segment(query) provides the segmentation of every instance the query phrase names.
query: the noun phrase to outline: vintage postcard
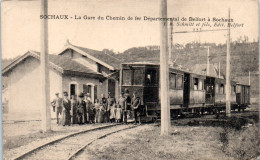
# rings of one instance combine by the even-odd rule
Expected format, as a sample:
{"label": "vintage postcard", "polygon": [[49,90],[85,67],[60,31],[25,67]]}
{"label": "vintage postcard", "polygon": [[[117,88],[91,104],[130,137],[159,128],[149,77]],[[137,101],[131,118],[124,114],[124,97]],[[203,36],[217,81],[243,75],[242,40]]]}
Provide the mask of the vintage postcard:
{"label": "vintage postcard", "polygon": [[259,30],[258,1],[254,0],[100,0],[2,0],[1,5],[1,43],[2,105],[2,135],[3,159],[40,159],[44,160],[63,159],[169,159],[260,159],[259,122]]}

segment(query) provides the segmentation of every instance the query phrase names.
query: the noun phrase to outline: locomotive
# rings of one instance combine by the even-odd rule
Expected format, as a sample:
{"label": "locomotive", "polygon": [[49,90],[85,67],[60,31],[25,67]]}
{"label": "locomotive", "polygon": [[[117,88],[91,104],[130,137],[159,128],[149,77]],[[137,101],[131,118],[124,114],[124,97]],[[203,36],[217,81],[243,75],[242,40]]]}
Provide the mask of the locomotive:
{"label": "locomotive", "polygon": [[[213,113],[218,113],[225,110],[226,105],[225,102],[225,79],[209,76],[202,75],[177,68],[169,67],[169,93],[171,117],[179,116],[188,113],[194,114]],[[130,95],[132,95],[134,91],[141,100],[141,107],[143,112],[142,117],[148,119],[154,120],[160,117],[160,84],[159,78],[160,64],[152,63],[132,62],[134,63],[125,63],[121,64],[120,77],[120,91],[128,90]],[[246,109],[250,103],[250,86],[241,84],[231,81],[231,110],[238,110],[238,111]]]}

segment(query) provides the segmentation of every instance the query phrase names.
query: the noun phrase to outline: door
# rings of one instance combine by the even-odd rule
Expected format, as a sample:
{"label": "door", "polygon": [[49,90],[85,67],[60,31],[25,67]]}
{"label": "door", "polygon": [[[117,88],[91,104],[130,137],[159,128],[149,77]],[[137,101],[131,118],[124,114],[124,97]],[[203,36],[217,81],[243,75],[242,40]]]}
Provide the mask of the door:
{"label": "door", "polygon": [[77,85],[75,84],[70,84],[70,91],[69,95],[71,96],[72,95],[77,96]]}
{"label": "door", "polygon": [[183,105],[184,107],[188,107],[190,98],[190,75],[185,73],[184,74],[184,86],[183,90],[184,88],[183,93]]}
{"label": "door", "polygon": [[108,79],[108,92],[110,92],[111,97],[113,97],[114,99],[115,95],[115,80],[111,79]]}

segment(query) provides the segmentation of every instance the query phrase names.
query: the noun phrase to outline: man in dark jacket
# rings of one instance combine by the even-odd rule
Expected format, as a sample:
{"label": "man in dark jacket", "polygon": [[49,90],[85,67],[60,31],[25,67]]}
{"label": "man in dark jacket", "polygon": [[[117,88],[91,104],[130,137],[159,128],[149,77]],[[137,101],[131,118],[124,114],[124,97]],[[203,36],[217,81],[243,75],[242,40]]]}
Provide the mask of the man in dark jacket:
{"label": "man in dark jacket", "polygon": [[135,121],[135,125],[136,124],[138,120],[139,124],[141,124],[140,115],[140,106],[141,102],[139,97],[137,97],[135,92],[133,93],[133,97],[131,101],[131,107],[134,112]]}
{"label": "man in dark jacket", "polygon": [[125,95],[125,110],[123,111],[125,115],[126,113],[126,117],[124,118],[126,118],[125,123],[127,123],[127,115],[129,114],[130,117],[131,105],[131,99],[129,93],[130,92],[126,89],[125,93],[124,97]]}
{"label": "man in dark jacket", "polygon": [[127,118],[126,105],[126,98],[124,96],[124,92],[121,92],[120,97],[118,101],[118,103],[120,106],[122,110],[123,114],[123,122],[126,123],[127,122]]}
{"label": "man in dark jacket", "polygon": [[85,119],[84,112],[86,109],[86,104],[84,100],[83,101],[84,97],[84,94],[82,93],[80,93],[79,97],[79,101],[77,103],[77,121],[80,125],[81,124],[85,123]]}

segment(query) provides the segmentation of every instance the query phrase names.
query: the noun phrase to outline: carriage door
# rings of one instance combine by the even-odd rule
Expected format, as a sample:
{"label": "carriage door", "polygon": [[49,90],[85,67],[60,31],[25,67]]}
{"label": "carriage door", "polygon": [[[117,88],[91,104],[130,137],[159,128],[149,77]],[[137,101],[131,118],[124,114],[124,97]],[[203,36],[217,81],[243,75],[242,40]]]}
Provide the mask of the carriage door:
{"label": "carriage door", "polygon": [[108,92],[110,92],[111,97],[115,98],[115,81],[112,79],[108,79]]}
{"label": "carriage door", "polygon": [[189,103],[190,95],[190,75],[185,73],[184,74],[184,83],[183,98],[183,105],[184,107],[188,107]]}

